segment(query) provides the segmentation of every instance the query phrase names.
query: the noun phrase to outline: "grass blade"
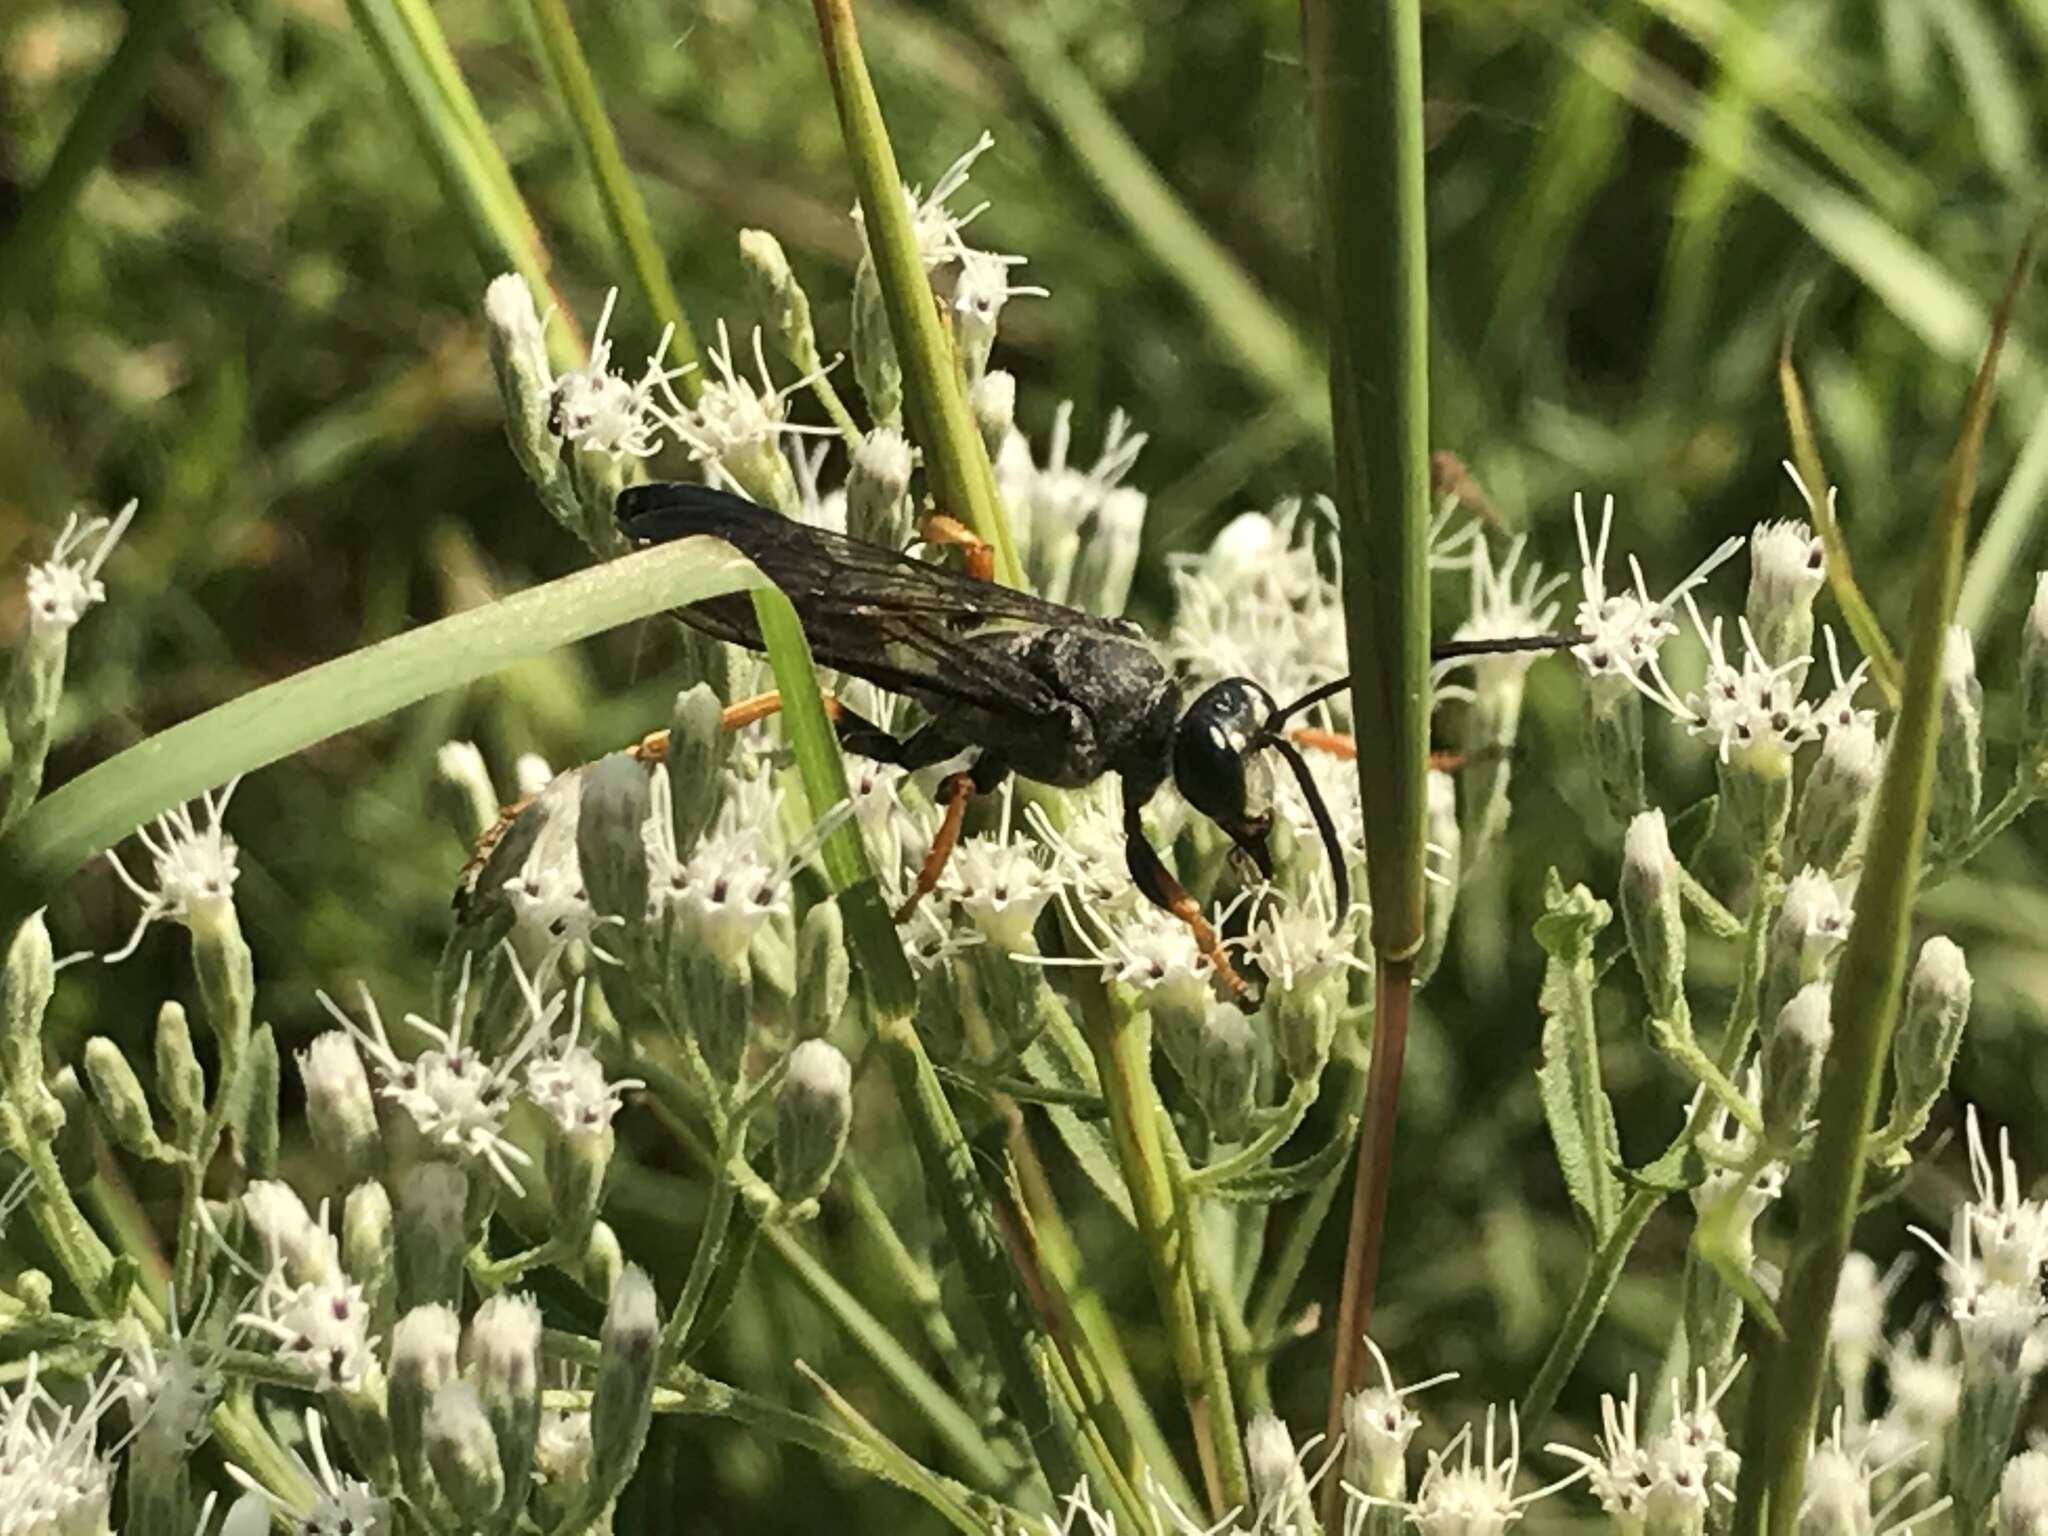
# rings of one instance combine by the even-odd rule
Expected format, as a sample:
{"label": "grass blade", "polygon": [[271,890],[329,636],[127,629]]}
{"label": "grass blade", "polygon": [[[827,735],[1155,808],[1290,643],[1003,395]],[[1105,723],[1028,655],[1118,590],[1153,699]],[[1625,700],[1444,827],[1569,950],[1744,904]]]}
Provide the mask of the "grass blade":
{"label": "grass blade", "polygon": [[958,356],[931,289],[919,251],[896,159],[864,59],[850,0],[813,0],[829,77],[858,186],[863,218],[903,375],[907,414],[924,455],[931,493],[939,509],[959,519],[994,549],[997,579],[1011,586],[1024,585],[1021,566],[997,495],[992,467],[968,402]]}
{"label": "grass blade", "polygon": [[402,634],[256,690],[157,734],[77,777],[36,805],[0,844],[0,934],[44,903],[71,872],[148,821],[213,787],[435,694],[459,688],[506,666],[679,605],[759,584],[753,565],[720,541],[694,537],[636,553]]}
{"label": "grass blade", "polygon": [[1940,714],[1940,677],[1946,633],[1956,602],[1980,453],[2002,344],[2033,252],[2030,237],[1999,306],[1946,471],[1913,608],[1900,712],[1890,736],[1853,923],[1833,987],[1832,1015],[1836,1032],[1819,1101],[1819,1135],[1802,1202],[1802,1216],[1780,1303],[1786,1338],[1764,1349],[1762,1376],[1751,1393],[1752,1411],[1762,1412],[1763,1456],[1744,1458],[1735,1528],[1740,1536],[1791,1536],[1797,1525],[1808,1455],[1819,1406],[1834,1296],[1861,1196],[1867,1140],[1877,1103],[1903,979],[1912,905],[1919,884]]}
{"label": "grass blade", "polygon": [[[1377,1000],[1372,1061],[1338,1321],[1327,1430],[1336,1443],[1343,1397],[1357,1386],[1365,1364],[1361,1341],[1370,1319],[1415,958],[1423,942],[1424,819],[1430,707],[1427,539],[1430,513],[1427,268],[1423,170],[1424,130],[1419,0],[1304,0],[1303,37],[1319,151],[1324,294],[1331,349],[1330,389],[1355,731],[1363,749],[1359,754],[1372,894]],[[1326,1490],[1326,1523],[1336,1495],[1333,1483]]]}

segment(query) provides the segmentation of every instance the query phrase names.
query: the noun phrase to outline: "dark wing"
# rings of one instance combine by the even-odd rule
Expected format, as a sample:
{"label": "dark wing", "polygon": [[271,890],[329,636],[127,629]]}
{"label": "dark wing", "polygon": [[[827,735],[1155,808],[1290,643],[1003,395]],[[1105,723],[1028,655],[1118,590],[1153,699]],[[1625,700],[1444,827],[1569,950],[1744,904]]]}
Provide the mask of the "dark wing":
{"label": "dark wing", "polygon": [[[1047,685],[1007,653],[974,644],[977,631],[1080,627],[1125,639],[1132,635],[1124,626],[993,583],[977,581],[893,550],[800,523],[731,493],[693,483],[656,483],[627,488],[616,503],[619,526],[638,545],[697,535],[718,536],[747,556],[794,604],[817,660],[895,691],[945,696],[995,712],[1037,717],[1054,710],[1061,702]],[[763,646],[750,600],[738,596],[714,599],[679,610],[688,623],[718,637],[759,651]]]}

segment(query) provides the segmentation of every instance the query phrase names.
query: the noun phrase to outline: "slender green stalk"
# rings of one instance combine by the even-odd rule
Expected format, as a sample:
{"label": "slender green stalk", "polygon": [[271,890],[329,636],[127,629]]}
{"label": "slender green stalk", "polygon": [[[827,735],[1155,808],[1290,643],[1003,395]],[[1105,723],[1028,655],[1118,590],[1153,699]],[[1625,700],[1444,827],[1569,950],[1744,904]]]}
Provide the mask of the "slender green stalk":
{"label": "slender green stalk", "polygon": [[705,1220],[679,1299],[665,1328],[662,1346],[664,1361],[674,1362],[681,1352],[716,1273],[736,1199],[736,1185],[723,1169],[728,1157],[723,1155],[715,1173]]}
{"label": "slender green stalk", "polygon": [[[80,865],[155,817],[235,777],[441,692],[459,688],[499,669],[611,628],[713,595],[748,589],[761,580],[751,564],[718,540],[688,539],[639,552],[388,639],[264,687],[157,734],[70,781],[38,804],[0,842],[0,935],[6,935]],[[811,682],[811,706],[824,718]]]}
{"label": "slender green stalk", "polygon": [[93,81],[42,176],[21,202],[6,240],[0,243],[0,312],[29,303],[47,269],[50,249],[63,226],[82,187],[106,158],[119,131],[141,99],[160,48],[177,27],[183,8],[173,0],[155,0],[126,8],[127,24],[120,43]]}
{"label": "slender green stalk", "polygon": [[1764,1413],[1762,1454],[1743,1468],[1735,1528],[1741,1536],[1789,1536],[1795,1529],[1823,1379],[1832,1305],[1860,1200],[1868,1141],[1903,981],[1912,906],[1918,888],[1940,717],[1940,679],[1947,629],[1956,601],[1981,448],[2002,343],[2033,250],[2030,237],[2001,302],[1946,471],[1913,609],[1899,715],[1890,736],[1856,908],[1833,988],[1834,1040],[1818,1106],[1819,1134],[1806,1182],[1800,1224],[1779,1307],[1786,1337],[1766,1353],[1751,1411]]}
{"label": "slender green stalk", "polygon": [[981,1536],[990,1529],[988,1500],[966,1500],[904,1452],[804,1362],[798,1360],[796,1367],[846,1426],[852,1438],[865,1447],[877,1463],[877,1473],[909,1489],[965,1536]]}
{"label": "slender green stalk", "polygon": [[851,0],[813,0],[828,73],[858,187],[865,229],[904,378],[906,409],[924,458],[933,498],[940,509],[959,519],[994,549],[997,578],[1009,586],[1023,586],[1022,569],[996,491],[993,470],[968,401],[959,358],[930,286],[903,193],[903,183],[861,49]]}
{"label": "slender green stalk", "polygon": [[2020,452],[1969,557],[1957,609],[1957,622],[1976,632],[1989,620],[1996,598],[2010,587],[2010,574],[2023,557],[2048,505],[2048,404],[2037,412]]}
{"label": "slender green stalk", "polygon": [[422,0],[348,0],[356,25],[409,117],[449,197],[462,214],[486,275],[516,270],[536,295],[553,295],[557,321],[548,330],[548,347],[557,367],[581,366],[586,351],[568,306],[554,292],[547,252],[501,153],[494,144],[430,7]]}
{"label": "slender green stalk", "polygon": [[1929,889],[1947,880],[1979,856],[1995,838],[2048,793],[2048,764],[2023,762],[2013,785],[1994,807],[1984,814],[1965,842],[1953,855],[1932,867],[1924,877],[1922,889]]}
{"label": "slender green stalk", "polygon": [[[1430,704],[1428,538],[1430,512],[1427,264],[1420,0],[1303,0],[1303,41],[1318,149],[1322,272],[1330,361],[1333,438],[1355,730],[1364,803],[1377,970],[1374,1042],[1329,1396],[1327,1434],[1336,1443],[1344,1396],[1362,1380],[1386,1195],[1415,956],[1423,944],[1424,830]],[[1335,1510],[1338,1486],[1326,1484],[1325,1524]]]}
{"label": "slender green stalk", "polygon": [[[568,117],[585,170],[591,177],[603,215],[656,322],[672,329],[671,356],[677,366],[699,362],[699,350],[655,238],[646,206],[627,166],[576,33],[565,0],[522,0],[522,8],[549,78]],[[675,381],[686,400],[694,403],[704,387],[699,371],[694,370]]]}

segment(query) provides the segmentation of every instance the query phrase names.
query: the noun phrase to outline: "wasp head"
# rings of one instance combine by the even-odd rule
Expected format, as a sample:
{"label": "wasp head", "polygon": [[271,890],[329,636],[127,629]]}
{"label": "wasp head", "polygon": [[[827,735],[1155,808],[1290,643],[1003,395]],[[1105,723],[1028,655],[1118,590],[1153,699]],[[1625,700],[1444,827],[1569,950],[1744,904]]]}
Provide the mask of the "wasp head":
{"label": "wasp head", "polygon": [[1260,749],[1270,744],[1264,726],[1275,705],[1269,693],[1246,678],[1232,678],[1215,684],[1196,698],[1176,728],[1172,753],[1175,784],[1192,806],[1221,826],[1268,880],[1274,870],[1267,841],[1274,816],[1271,770]]}

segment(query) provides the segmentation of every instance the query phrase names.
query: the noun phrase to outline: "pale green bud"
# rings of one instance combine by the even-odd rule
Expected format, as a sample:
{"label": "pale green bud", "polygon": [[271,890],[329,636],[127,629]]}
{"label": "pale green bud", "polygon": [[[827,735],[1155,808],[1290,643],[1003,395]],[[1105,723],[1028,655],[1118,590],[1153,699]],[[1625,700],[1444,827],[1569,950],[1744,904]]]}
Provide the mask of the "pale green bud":
{"label": "pale green bud", "polygon": [[53,1292],[53,1282],[47,1272],[34,1268],[24,1270],[17,1276],[13,1289],[18,1299],[22,1302],[25,1315],[32,1318],[44,1317],[50,1314]]}
{"label": "pale green bud", "polygon": [[[1826,580],[1824,547],[1806,522],[1793,520],[1759,524],[1750,538],[1750,577],[1745,617],[1762,659],[1774,667],[1795,661],[1810,662],[1813,646],[1815,598]],[[1806,668],[1802,666],[1787,679],[1795,696],[1803,681]]]}
{"label": "pale green bud", "polygon": [[814,1199],[824,1191],[844,1152],[851,1118],[852,1068],[843,1054],[823,1039],[807,1039],[791,1051],[786,1077],[777,1098],[774,1161],[776,1191],[791,1205]]}
{"label": "pale green bud", "polygon": [[724,803],[728,781],[724,770],[731,757],[733,736],[721,729],[722,704],[710,687],[701,682],[677,694],[672,711],[666,765],[669,780],[672,821],[678,855],[685,861]]}
{"label": "pale green bud", "polygon": [[884,426],[867,433],[853,451],[846,481],[848,533],[851,537],[898,550],[909,544],[916,524],[909,490],[918,455],[905,436],[895,428]]}
{"label": "pale green bud", "polygon": [[1456,783],[1449,773],[1431,769],[1427,779],[1425,834],[1428,861],[1424,887],[1424,922],[1423,941],[1414,963],[1414,984],[1419,987],[1427,983],[1436,972],[1445,950],[1462,880],[1462,832],[1458,815]]}
{"label": "pale green bud", "polygon": [[1662,810],[1648,810],[1631,819],[1625,837],[1619,899],[1630,950],[1656,1019],[1676,1020],[1683,1006],[1683,982],[1686,958],[1686,939],[1681,905],[1679,868],[1669,843],[1666,821]]}
{"label": "pale green bud", "polygon": [[1790,1148],[1798,1142],[1818,1097],[1821,1076],[1832,1037],[1829,987],[1816,981],[1801,988],[1780,1012],[1762,1051],[1762,1114],[1766,1139],[1775,1147]]}
{"label": "pale green bud", "polygon": [[623,1487],[640,1461],[651,1420],[661,1329],[656,1294],[644,1271],[630,1263],[624,1267],[612,1292],[601,1332],[601,1356],[591,1415],[592,1465],[590,1484],[593,1502],[601,1508]]}
{"label": "pale green bud", "polygon": [[2037,756],[2048,752],[2048,571],[2037,574],[2034,596],[2026,617],[2021,649],[2020,670],[2021,720],[2020,740],[2024,749]]}
{"label": "pale green bud", "polygon": [[1599,673],[1586,679],[1581,690],[1585,708],[1585,733],[1588,752],[1611,810],[1625,824],[1646,807],[1643,762],[1643,724],[1641,695],[1626,680]]}
{"label": "pale green bud", "polygon": [[496,1296],[482,1303],[470,1325],[467,1350],[469,1366],[499,1453],[503,1482],[509,1496],[499,1522],[507,1526],[524,1506],[532,1485],[535,1450],[540,1421],[541,1314],[531,1296]]}
{"label": "pale green bud", "polygon": [[1733,746],[1719,766],[1720,812],[1738,834],[1745,852],[1752,858],[1762,858],[1780,845],[1789,819],[1793,788],[1793,758],[1785,745],[1775,739],[1763,739]]}
{"label": "pale green bud", "polygon": [[481,751],[472,741],[451,740],[443,744],[436,753],[436,773],[442,801],[458,836],[471,844],[498,819],[498,798]]}
{"label": "pale green bud", "polygon": [[1241,1141],[1247,1133],[1255,1103],[1259,1039],[1247,1014],[1230,1004],[1212,1000],[1190,1041],[1184,1078],[1192,1098],[1201,1109],[1215,1137],[1223,1141]]}
{"label": "pale green bud", "polygon": [[805,915],[798,934],[795,979],[794,1017],[798,1032],[807,1039],[820,1036],[846,1016],[851,994],[850,957],[844,931],[844,920],[836,901],[828,900],[815,903]]}
{"label": "pale green bud", "polygon": [[1891,1125],[1909,1138],[1924,1129],[1935,1101],[1946,1088],[1968,1018],[1973,984],[1963,951],[1947,937],[1934,936],[1922,945],[1909,985],[1904,1013],[1893,1041],[1894,1097]]}
{"label": "pale green bud", "polygon": [[785,356],[803,375],[819,372],[823,366],[816,340],[807,294],[795,278],[784,250],[774,235],[760,229],[745,229],[737,238],[751,302],[778,340]]}
{"label": "pale green bud", "polygon": [[1276,1530],[1297,1526],[1296,1511],[1304,1512],[1309,1490],[1292,1439],[1284,1422],[1270,1411],[1254,1414],[1245,1432],[1245,1460],[1259,1526]]}
{"label": "pale green bud", "polygon": [[112,1139],[130,1154],[153,1161],[176,1162],[180,1155],[159,1138],[141,1082],[119,1047],[107,1037],[96,1036],[87,1041],[84,1056],[86,1076]]}
{"label": "pale green bud", "polygon": [[395,1275],[395,1236],[392,1203],[384,1185],[368,1179],[351,1189],[343,1203],[342,1262],[346,1273],[361,1286],[372,1318],[371,1333],[380,1333],[390,1321],[394,1307]]}
{"label": "pale green bud", "polygon": [[1802,869],[1789,883],[1768,939],[1761,995],[1761,1019],[1772,1020],[1803,985],[1831,978],[1842,945],[1846,942],[1853,915],[1835,884],[1817,869]]}
{"label": "pale green bud", "polygon": [[548,427],[552,378],[542,324],[530,289],[523,277],[509,273],[496,277],[486,288],[485,305],[490,353],[507,418],[508,433],[517,458],[537,482],[556,472],[559,443]]}
{"label": "pale green bud", "polygon": [[1004,370],[990,370],[975,381],[970,390],[970,403],[988,455],[993,462],[1001,452],[1014,426],[1016,402],[1016,380]]}
{"label": "pale green bud", "polygon": [[1974,830],[1982,798],[1983,764],[1982,717],[1982,689],[1976,674],[1973,643],[1969,631],[1961,626],[1951,626],[1943,653],[1941,683],[1941,725],[1937,740],[1934,779],[1927,824],[1930,850],[1938,856],[1964,847]]}
{"label": "pale green bud", "polygon": [[469,1181],[461,1168],[449,1162],[427,1161],[410,1168],[399,1182],[396,1217],[396,1264],[399,1306],[411,1308],[430,1302],[453,1303],[462,1293],[464,1255],[467,1245],[464,1217]]}
{"label": "pale green bud", "polygon": [[593,1295],[610,1295],[614,1291],[625,1266],[621,1244],[612,1228],[603,1219],[594,1222],[584,1243],[578,1266],[583,1287]]}
{"label": "pale green bud", "polygon": [[685,997],[678,1016],[686,1023],[712,1073],[723,1083],[734,1083],[739,1076],[752,1030],[754,991],[750,958],[744,951],[722,962],[713,956],[695,954],[686,956]]}
{"label": "pale green bud", "polygon": [[405,1491],[416,1506],[426,1509],[432,1485],[425,1456],[425,1420],[434,1395],[456,1376],[461,1332],[458,1316],[445,1305],[415,1307],[399,1319],[392,1332],[388,1399],[393,1438]]}
{"label": "pale green bud", "polygon": [[279,1109],[281,1068],[273,1029],[267,1023],[252,1031],[241,1084],[239,1132],[244,1168],[254,1177],[269,1177],[276,1172],[280,1140]]}
{"label": "pale green bud", "polygon": [[432,1396],[423,1425],[427,1458],[439,1486],[461,1519],[481,1523],[497,1511],[505,1496],[505,1480],[497,1448],[476,1387],[458,1378],[444,1383]]}
{"label": "pale green bud", "polygon": [[306,1120],[316,1147],[339,1183],[350,1185],[373,1174],[383,1149],[372,1090],[356,1044],[346,1030],[332,1030],[320,1035],[297,1057],[306,1099]]}
{"label": "pale green bud", "polygon": [[871,256],[864,255],[855,277],[851,319],[851,352],[854,373],[874,422],[888,427],[902,425],[903,388],[902,371],[891,332],[879,279]]}
{"label": "pale green bud", "polygon": [[167,1000],[159,1009],[154,1038],[154,1052],[158,1091],[168,1112],[174,1137],[181,1146],[195,1144],[202,1130],[206,1112],[205,1077],[194,1048],[187,1015],[181,1004]]}
{"label": "pale green bud", "polygon": [[207,912],[207,922],[190,922],[194,964],[202,1005],[202,1015],[214,1036],[221,1060],[221,1093],[238,1091],[239,1077],[252,1026],[255,991],[253,960],[231,899],[223,898],[194,907],[194,913]]}
{"label": "pale green bud", "polygon": [[48,1130],[33,1132],[53,1141],[55,1157],[67,1188],[75,1192],[85,1189],[97,1174],[97,1152],[91,1109],[76,1070],[68,1066],[57,1070],[45,1091],[38,1083],[42,1111],[47,1117]]}
{"label": "pale green bud", "polygon": [[644,920],[648,905],[649,878],[644,829],[650,806],[649,769],[631,754],[618,751],[590,766],[582,780],[577,828],[577,859],[591,906],[601,917],[622,919],[634,928]]}
{"label": "pale green bud", "polygon": [[2048,1536],[2048,1451],[2034,1449],[2015,1455],[2006,1465],[2001,1475],[1998,1505],[1998,1536]]}
{"label": "pale green bud", "polygon": [[1850,847],[1876,789],[1883,759],[1873,722],[1859,715],[1849,723],[1832,726],[1801,792],[1791,844],[1791,860],[1831,873],[1839,867]]}
{"label": "pale green bud", "polygon": [[9,944],[4,968],[0,968],[0,1070],[16,1112],[23,1116],[26,1133],[41,1140],[51,1138],[64,1123],[64,1112],[45,1085],[42,1034],[44,1015],[55,986],[54,952],[41,911],[24,919]]}

